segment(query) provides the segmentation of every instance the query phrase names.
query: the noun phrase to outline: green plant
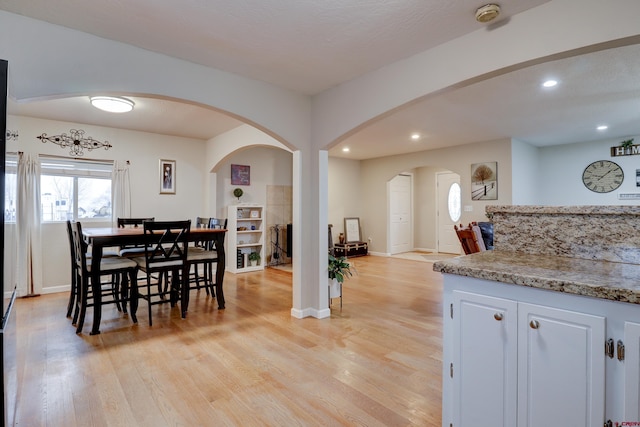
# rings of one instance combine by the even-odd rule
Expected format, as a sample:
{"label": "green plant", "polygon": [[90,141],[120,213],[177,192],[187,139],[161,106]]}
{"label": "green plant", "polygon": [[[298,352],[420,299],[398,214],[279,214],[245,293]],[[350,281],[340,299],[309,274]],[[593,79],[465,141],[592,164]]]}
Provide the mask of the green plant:
{"label": "green plant", "polygon": [[343,283],[345,279],[352,276],[351,265],[347,262],[345,257],[335,257],[329,253],[328,264],[328,275],[329,279],[336,279],[339,283]]}
{"label": "green plant", "polygon": [[620,145],[625,148],[630,148],[633,144],[634,139],[633,138],[621,142]]}
{"label": "green plant", "polygon": [[260,259],[260,254],[257,252],[252,252],[248,254],[248,259],[252,261],[259,261]]}

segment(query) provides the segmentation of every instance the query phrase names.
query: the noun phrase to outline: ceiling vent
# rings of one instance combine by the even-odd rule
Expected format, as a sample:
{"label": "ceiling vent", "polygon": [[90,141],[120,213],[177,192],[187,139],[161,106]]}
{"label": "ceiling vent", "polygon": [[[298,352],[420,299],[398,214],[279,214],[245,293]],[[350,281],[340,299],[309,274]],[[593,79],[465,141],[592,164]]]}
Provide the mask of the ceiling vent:
{"label": "ceiling vent", "polygon": [[498,17],[500,13],[500,6],[496,4],[487,4],[477,9],[475,16],[476,20],[481,23],[486,23],[491,21]]}

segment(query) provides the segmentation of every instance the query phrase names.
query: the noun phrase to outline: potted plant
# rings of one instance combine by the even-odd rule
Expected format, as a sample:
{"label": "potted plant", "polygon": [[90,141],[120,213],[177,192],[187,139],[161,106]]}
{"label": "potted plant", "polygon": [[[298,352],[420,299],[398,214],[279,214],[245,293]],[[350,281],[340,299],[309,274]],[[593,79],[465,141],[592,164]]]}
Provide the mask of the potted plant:
{"label": "potted plant", "polygon": [[329,290],[330,298],[333,298],[341,296],[341,286],[345,279],[352,276],[351,266],[347,261],[345,257],[335,257],[329,253],[328,264],[328,268]]}
{"label": "potted plant", "polygon": [[252,266],[256,266],[260,260],[260,254],[257,252],[250,252],[248,256],[248,260],[250,261],[250,265]]}
{"label": "potted plant", "polygon": [[633,138],[631,139],[625,140],[620,143],[620,144],[624,149],[626,154],[630,154],[634,139]]}

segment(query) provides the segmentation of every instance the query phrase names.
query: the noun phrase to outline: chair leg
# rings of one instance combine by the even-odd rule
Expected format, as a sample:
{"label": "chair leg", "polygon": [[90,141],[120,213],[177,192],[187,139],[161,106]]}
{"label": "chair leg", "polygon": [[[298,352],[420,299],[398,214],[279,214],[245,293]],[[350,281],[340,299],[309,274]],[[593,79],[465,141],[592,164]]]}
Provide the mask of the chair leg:
{"label": "chair leg", "polygon": [[73,310],[76,303],[77,291],[77,282],[75,269],[73,269],[71,276],[71,286],[68,304],[66,316],[67,318],[71,317],[72,313]]}
{"label": "chair leg", "polygon": [[[123,311],[122,307],[121,306],[120,299],[118,295],[121,288],[120,278],[120,274],[112,274],[111,277],[112,296],[113,296],[117,310],[121,312]],[[124,311],[126,314],[126,309],[125,307]]]}
{"label": "chair leg", "polygon": [[72,321],[72,325],[77,326],[77,322],[79,317],[82,293],[80,287],[81,287],[82,279],[76,272],[75,285],[75,299],[73,313]]}
{"label": "chair leg", "polygon": [[81,285],[79,288],[79,313],[76,332],[78,334],[82,332],[82,330],[85,318],[88,298],[87,294],[89,286],[88,279],[82,276],[81,281]]}
{"label": "chair leg", "polygon": [[[151,279],[148,274],[147,277],[147,284],[146,288],[147,288],[148,318],[149,322],[149,326],[152,326],[152,322],[151,297]],[[157,285],[160,286],[160,284]]]}
{"label": "chair leg", "polygon": [[208,289],[211,291],[206,294],[210,294],[212,298],[215,298],[215,285],[213,275],[213,262],[208,262],[205,267],[206,268],[207,280]]}
{"label": "chair leg", "polygon": [[129,302],[131,318],[133,323],[137,323],[137,313],[139,293],[138,294],[137,275],[137,269],[132,269],[129,273],[130,278],[129,295]]}
{"label": "chair leg", "polygon": [[181,316],[183,319],[186,318],[189,300],[189,292],[190,290],[189,285],[189,281],[188,268],[183,269],[180,279],[179,284],[181,292],[180,306],[181,312]]}
{"label": "chair leg", "polygon": [[120,303],[122,307],[122,312],[127,315],[127,305],[129,290],[129,279],[126,272],[121,273],[122,277],[120,284],[120,293],[118,296]]}

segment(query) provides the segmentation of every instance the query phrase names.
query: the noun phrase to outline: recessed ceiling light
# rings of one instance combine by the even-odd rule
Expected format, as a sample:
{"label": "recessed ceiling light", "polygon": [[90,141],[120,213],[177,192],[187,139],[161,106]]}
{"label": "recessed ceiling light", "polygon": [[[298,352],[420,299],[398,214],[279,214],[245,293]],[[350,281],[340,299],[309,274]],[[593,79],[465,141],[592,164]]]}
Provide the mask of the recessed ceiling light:
{"label": "recessed ceiling light", "polygon": [[547,80],[541,85],[546,88],[550,88],[555,86],[559,83],[555,80]]}
{"label": "recessed ceiling light", "polygon": [[131,100],[124,98],[119,97],[99,96],[94,97],[90,97],[90,101],[93,106],[101,110],[114,113],[121,113],[128,112],[133,110],[134,104]]}
{"label": "recessed ceiling light", "polygon": [[414,133],[412,134],[411,135],[411,139],[415,141],[415,140],[419,140],[421,137],[422,136],[418,133]]}
{"label": "recessed ceiling light", "polygon": [[596,127],[598,131],[603,131],[608,129],[608,126],[606,125],[600,125]]}
{"label": "recessed ceiling light", "polygon": [[350,151],[349,147],[345,147],[341,149],[343,150],[341,151],[346,152],[350,152]]}

